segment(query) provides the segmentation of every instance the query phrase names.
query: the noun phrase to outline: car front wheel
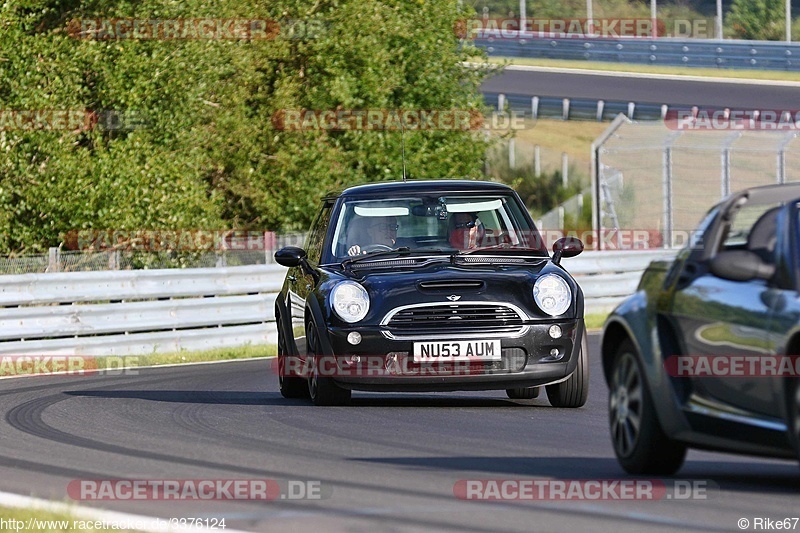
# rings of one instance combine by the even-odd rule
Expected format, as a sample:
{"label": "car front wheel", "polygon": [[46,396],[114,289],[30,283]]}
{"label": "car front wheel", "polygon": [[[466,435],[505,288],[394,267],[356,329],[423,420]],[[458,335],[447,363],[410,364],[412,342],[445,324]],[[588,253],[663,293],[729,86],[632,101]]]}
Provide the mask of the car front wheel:
{"label": "car front wheel", "polygon": [[351,391],[340,387],[329,377],[322,375],[321,369],[325,370],[335,368],[335,362],[329,366],[324,360],[325,356],[321,354],[318,333],[313,323],[309,322],[306,327],[307,361],[311,366],[308,376],[308,392],[313,404],[320,406],[326,406],[347,405],[351,398]]}
{"label": "car front wheel", "polygon": [[609,417],[611,434],[614,450],[620,464],[628,473],[638,475],[671,475],[678,471],[683,463],[686,453],[686,446],[669,438],[663,430],[657,418],[653,401],[648,389],[643,370],[630,340],[625,340],[617,349],[612,363],[609,400]]}
{"label": "car front wheel", "polygon": [[566,380],[556,384],[546,386],[546,392],[548,399],[552,406],[557,407],[577,408],[583,406],[586,402],[588,397],[589,381],[588,344],[587,335],[584,329],[578,356],[578,362],[576,368],[570,377]]}
{"label": "car front wheel", "polygon": [[800,459],[800,381],[795,380],[795,382],[789,385],[789,403],[789,419],[787,422],[787,427],[791,430],[790,439],[794,445],[798,459]]}

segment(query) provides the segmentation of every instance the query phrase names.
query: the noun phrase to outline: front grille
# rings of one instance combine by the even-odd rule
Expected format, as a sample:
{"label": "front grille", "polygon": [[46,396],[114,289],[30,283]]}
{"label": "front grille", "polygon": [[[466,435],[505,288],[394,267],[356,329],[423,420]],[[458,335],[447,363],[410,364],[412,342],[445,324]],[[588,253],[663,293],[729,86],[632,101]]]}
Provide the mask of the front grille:
{"label": "front grille", "polygon": [[389,315],[384,322],[392,334],[402,336],[458,333],[487,335],[501,333],[509,334],[519,333],[524,327],[521,313],[509,306],[499,303],[462,302],[457,304],[444,304],[420,305],[403,308]]}

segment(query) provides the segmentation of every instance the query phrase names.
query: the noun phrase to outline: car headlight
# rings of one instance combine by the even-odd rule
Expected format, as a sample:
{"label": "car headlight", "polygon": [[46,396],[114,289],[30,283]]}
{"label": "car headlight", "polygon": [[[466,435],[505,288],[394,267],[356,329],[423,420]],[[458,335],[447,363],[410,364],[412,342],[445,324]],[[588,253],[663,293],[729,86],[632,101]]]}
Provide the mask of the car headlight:
{"label": "car headlight", "polygon": [[369,309],[369,297],[366,291],[360,284],[354,282],[346,281],[338,284],[334,287],[330,295],[330,301],[331,307],[337,316],[346,322],[353,323],[360,321],[365,317]]}
{"label": "car headlight", "polygon": [[552,316],[557,316],[566,312],[570,307],[572,300],[572,292],[568,284],[562,277],[555,274],[547,274],[540,277],[535,281],[533,291],[534,300],[541,310]]}

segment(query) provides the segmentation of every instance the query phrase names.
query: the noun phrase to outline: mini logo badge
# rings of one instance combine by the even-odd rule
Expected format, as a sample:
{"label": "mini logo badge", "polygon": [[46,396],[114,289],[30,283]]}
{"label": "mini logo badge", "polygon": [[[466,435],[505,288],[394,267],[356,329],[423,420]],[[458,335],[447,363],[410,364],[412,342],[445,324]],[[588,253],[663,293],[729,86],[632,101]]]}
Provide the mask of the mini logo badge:
{"label": "mini logo badge", "polygon": [[455,295],[455,294],[447,297],[447,299],[454,302],[459,300],[462,297],[459,295]]}

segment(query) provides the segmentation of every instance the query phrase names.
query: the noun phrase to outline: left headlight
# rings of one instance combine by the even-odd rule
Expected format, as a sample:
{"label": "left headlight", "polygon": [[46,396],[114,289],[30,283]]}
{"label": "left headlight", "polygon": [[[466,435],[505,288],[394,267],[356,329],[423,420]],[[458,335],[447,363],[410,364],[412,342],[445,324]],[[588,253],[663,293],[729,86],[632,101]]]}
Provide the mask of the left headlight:
{"label": "left headlight", "polygon": [[572,300],[572,292],[568,284],[562,277],[555,274],[547,274],[540,277],[535,281],[533,291],[534,300],[541,310],[552,316],[557,316],[566,312],[570,307]]}
{"label": "left headlight", "polygon": [[333,289],[330,295],[330,301],[331,307],[337,316],[346,322],[353,323],[360,321],[365,317],[369,309],[369,297],[366,291],[361,285],[354,282],[345,281],[336,285]]}

